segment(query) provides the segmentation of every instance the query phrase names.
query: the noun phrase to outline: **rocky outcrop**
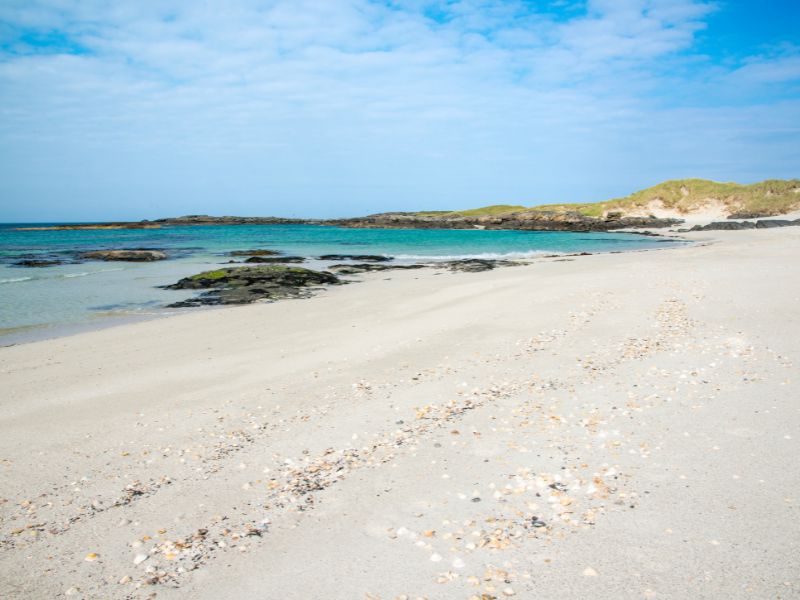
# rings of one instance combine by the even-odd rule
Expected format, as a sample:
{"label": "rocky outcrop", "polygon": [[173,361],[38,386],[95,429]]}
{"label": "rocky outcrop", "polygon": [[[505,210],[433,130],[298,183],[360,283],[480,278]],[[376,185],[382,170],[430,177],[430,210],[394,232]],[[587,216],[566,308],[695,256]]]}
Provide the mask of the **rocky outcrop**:
{"label": "rocky outcrop", "polygon": [[[42,227],[35,229],[120,229],[129,228],[133,229],[175,226],[230,225],[282,225],[307,224],[353,228],[434,229],[496,229],[507,230],[599,232],[630,228],[665,228],[682,223],[681,219],[662,219],[654,217],[642,217],[624,216],[612,211],[604,218],[589,217],[574,211],[526,210],[496,215],[464,215],[456,213],[433,214],[429,213],[385,213],[355,218],[328,220],[302,219],[287,219],[268,217],[226,217],[192,216],[131,223],[119,223],[104,225],[85,225]],[[324,260],[380,260],[371,255],[326,255],[334,258]],[[248,253],[248,251],[235,251],[234,256],[269,255]],[[269,251],[255,251],[260,253]]]}
{"label": "rocky outcrop", "polygon": [[393,260],[393,258],[382,255],[360,255],[338,254],[329,254],[325,255],[319,256],[319,260],[331,261],[352,260],[370,262],[384,262]]}
{"label": "rocky outcrop", "polygon": [[145,249],[122,249],[120,250],[102,250],[85,252],[80,255],[81,258],[89,260],[116,261],[141,262],[148,262],[161,260],[165,260],[167,256],[165,252],[159,250]]}
{"label": "rocky outcrop", "polygon": [[195,225],[253,225],[276,224],[313,224],[320,223],[320,220],[308,219],[297,219],[273,217],[250,217],[228,216],[189,215],[179,217],[158,219],[153,221],[142,221],[139,223],[148,224],[154,224],[158,226]]}
{"label": "rocky outcrop", "polygon": [[270,265],[231,267],[201,273],[181,279],[176,283],[163,288],[173,290],[192,290],[203,291],[199,296],[170,304],[171,308],[217,305],[246,304],[262,300],[272,300],[309,297],[318,286],[347,283],[339,279],[337,275],[354,274],[377,271],[416,269],[431,267],[447,268],[453,271],[480,272],[503,266],[515,266],[523,263],[504,260],[466,259],[438,263],[403,265],[388,265],[371,263],[341,264],[330,267],[338,274],[280,265]]}
{"label": "rocky outcrop", "polygon": [[464,260],[449,261],[437,264],[436,266],[444,266],[452,271],[459,272],[479,272],[491,270],[498,267],[515,266],[522,264],[517,262],[505,260],[491,259],[462,259]]}
{"label": "rocky outcrop", "polygon": [[14,230],[21,231],[48,231],[71,230],[100,230],[123,229],[156,229],[175,226],[230,225],[319,224],[325,223],[321,220],[309,219],[290,219],[274,217],[247,217],[225,216],[219,217],[204,215],[189,215],[187,216],[130,222],[119,222],[63,225],[20,227]]}
{"label": "rocky outcrop", "polygon": [[243,261],[246,263],[264,263],[268,264],[281,263],[302,263],[306,261],[305,257],[295,256],[253,256]]}
{"label": "rocky outcrop", "polygon": [[389,265],[369,263],[358,263],[354,264],[338,264],[330,266],[330,270],[334,271],[338,274],[347,275],[369,272],[396,270],[403,270],[420,269],[429,266],[421,264],[403,265]]}
{"label": "rocky outcrop", "polygon": [[766,220],[760,220],[756,222],[756,229],[773,228],[791,226],[800,226],[800,219],[795,220],[770,219]]}
{"label": "rocky outcrop", "polygon": [[64,261],[58,260],[48,260],[30,259],[26,259],[13,263],[14,266],[34,268],[48,267],[62,265],[60,264],[65,264]]}
{"label": "rocky outcrop", "polygon": [[173,307],[186,307],[208,305],[248,304],[260,300],[274,300],[286,298],[301,298],[311,296],[313,286],[334,285],[342,283],[337,276],[331,273],[315,271],[298,267],[290,267],[279,265],[261,265],[263,266],[226,268],[201,273],[180,280],[164,289],[183,290],[208,290],[198,296],[168,306]]}
{"label": "rocky outcrop", "polygon": [[521,211],[507,214],[473,216],[456,214],[430,215],[411,213],[385,213],[358,218],[330,221],[333,225],[356,228],[398,228],[435,229],[474,229],[548,231],[574,231],[578,232],[607,231],[628,228],[667,228],[681,223],[681,219],[661,219],[654,217],[620,217],[616,215],[605,219],[590,217],[571,211]]}
{"label": "rocky outcrop", "polygon": [[233,251],[228,254],[231,256],[277,256],[281,253],[273,250],[265,249],[252,249],[250,250],[239,250]]}
{"label": "rocky outcrop", "polygon": [[761,229],[784,227],[789,226],[800,226],[800,219],[795,220],[767,219],[766,220],[750,221],[735,221],[713,222],[703,226],[699,225],[693,227],[688,231],[736,230]]}
{"label": "rocky outcrop", "polygon": [[455,272],[479,272],[491,270],[498,267],[517,266],[524,263],[506,260],[492,259],[462,259],[450,261],[435,262],[423,264],[395,265],[373,264],[366,263],[358,264],[341,264],[333,265],[329,268],[338,274],[347,275],[368,272],[430,268],[445,268]]}
{"label": "rocky outcrop", "polygon": [[22,227],[14,228],[15,231],[58,231],[81,230],[106,230],[129,229],[159,229],[161,225],[144,221],[142,222],[130,222],[83,224],[43,226]]}

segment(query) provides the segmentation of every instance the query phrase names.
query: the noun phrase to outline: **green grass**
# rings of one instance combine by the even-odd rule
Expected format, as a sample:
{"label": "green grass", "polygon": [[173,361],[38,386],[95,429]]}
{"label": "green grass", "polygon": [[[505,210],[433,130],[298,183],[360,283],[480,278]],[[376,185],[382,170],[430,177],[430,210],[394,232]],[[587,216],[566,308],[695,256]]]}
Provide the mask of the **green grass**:
{"label": "green grass", "polygon": [[465,216],[493,216],[502,214],[506,214],[514,212],[518,212],[525,209],[525,207],[517,205],[490,205],[490,206],[474,209],[458,211],[458,214]]}
{"label": "green grass", "polygon": [[492,205],[484,207],[473,209],[454,211],[432,211],[413,213],[417,216],[428,217],[441,217],[470,216],[493,216],[512,213],[526,210],[526,207],[519,205]]}
{"label": "green grass", "polygon": [[584,216],[602,218],[610,212],[620,212],[626,214],[633,212],[648,213],[650,202],[658,202],[664,209],[673,210],[681,214],[689,214],[711,203],[720,203],[732,214],[767,216],[780,215],[800,209],[800,179],[782,180],[769,180],[749,185],[717,182],[699,179],[685,179],[668,181],[624,197],[593,203],[569,203],[540,205],[527,208],[516,205],[494,205],[473,209],[447,212],[443,211],[418,212],[416,216],[439,217],[476,216],[495,216],[519,212],[576,212]]}
{"label": "green grass", "polygon": [[760,214],[767,216],[783,214],[800,208],[800,194],[794,190],[800,190],[800,180],[771,180],[749,185],[716,182],[698,179],[668,181],[653,187],[634,193],[627,197],[608,201],[594,206],[602,206],[604,210],[620,210],[624,212],[640,209],[646,209],[649,203],[656,200],[660,201],[664,208],[674,210],[682,214],[687,214],[700,209],[710,201],[722,204],[733,214],[741,212]]}

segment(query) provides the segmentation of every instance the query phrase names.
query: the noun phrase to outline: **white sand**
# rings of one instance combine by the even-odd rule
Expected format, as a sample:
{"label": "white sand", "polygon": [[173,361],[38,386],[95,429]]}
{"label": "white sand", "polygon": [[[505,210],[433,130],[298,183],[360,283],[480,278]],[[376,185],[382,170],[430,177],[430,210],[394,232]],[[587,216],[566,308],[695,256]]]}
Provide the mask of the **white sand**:
{"label": "white sand", "polygon": [[405,272],[369,275],[366,283],[331,289],[317,298],[198,313],[0,349],[0,598],[237,598],[279,599],[507,598],[800,598],[800,385],[800,228],[702,234],[713,244],[672,250],[541,260],[527,266],[476,274]]}

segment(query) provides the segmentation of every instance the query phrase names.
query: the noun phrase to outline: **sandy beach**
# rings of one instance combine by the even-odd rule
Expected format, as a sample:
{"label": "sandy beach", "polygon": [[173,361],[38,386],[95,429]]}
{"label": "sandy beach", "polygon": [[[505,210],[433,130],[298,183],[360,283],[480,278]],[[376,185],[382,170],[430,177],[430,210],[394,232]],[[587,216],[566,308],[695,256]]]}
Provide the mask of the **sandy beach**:
{"label": "sandy beach", "polygon": [[361,283],[328,289],[317,297],[194,313],[0,349],[0,598],[396,599],[605,598],[800,598],[800,377],[800,228],[785,229],[687,234],[705,244],[666,250],[533,260],[531,264],[480,273],[401,271],[363,275]]}

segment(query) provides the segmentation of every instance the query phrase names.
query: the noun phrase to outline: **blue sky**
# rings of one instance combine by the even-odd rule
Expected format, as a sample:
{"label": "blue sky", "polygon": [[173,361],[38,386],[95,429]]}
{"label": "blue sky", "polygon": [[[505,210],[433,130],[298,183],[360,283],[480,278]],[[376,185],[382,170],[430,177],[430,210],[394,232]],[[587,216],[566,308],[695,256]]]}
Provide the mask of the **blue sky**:
{"label": "blue sky", "polygon": [[743,182],[800,176],[800,2],[793,0],[750,1],[650,0],[531,1],[467,0],[228,0],[141,2],[85,0],[6,0],[0,4],[0,221],[64,221],[154,218],[192,213],[331,217],[395,210],[463,208],[497,203],[534,204],[561,201],[592,201],[623,195],[666,179],[696,177]]}

